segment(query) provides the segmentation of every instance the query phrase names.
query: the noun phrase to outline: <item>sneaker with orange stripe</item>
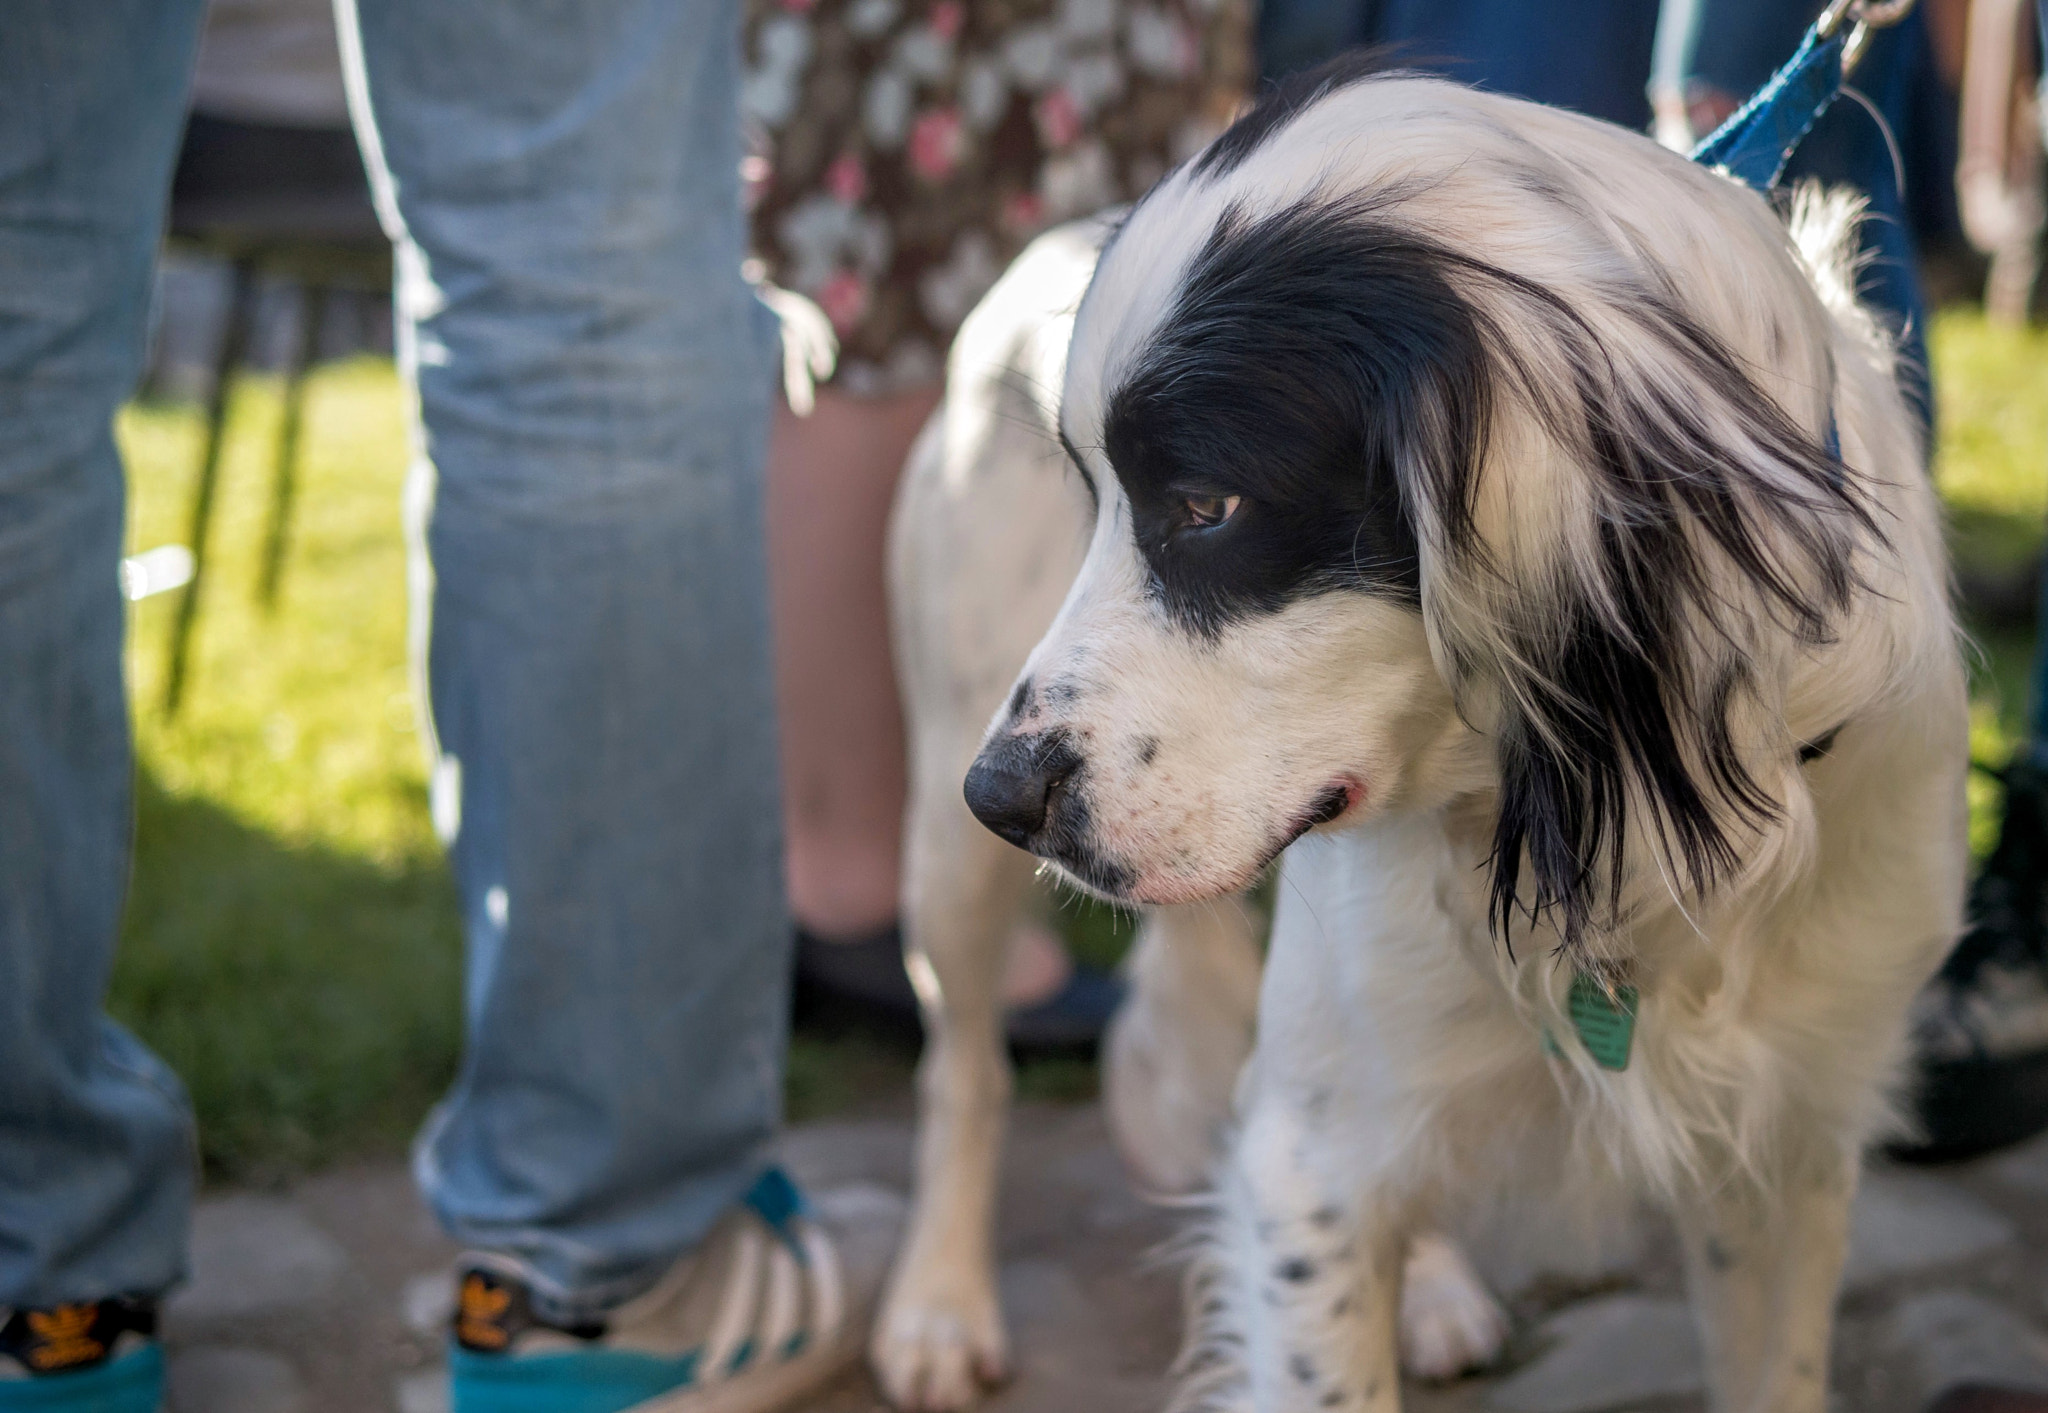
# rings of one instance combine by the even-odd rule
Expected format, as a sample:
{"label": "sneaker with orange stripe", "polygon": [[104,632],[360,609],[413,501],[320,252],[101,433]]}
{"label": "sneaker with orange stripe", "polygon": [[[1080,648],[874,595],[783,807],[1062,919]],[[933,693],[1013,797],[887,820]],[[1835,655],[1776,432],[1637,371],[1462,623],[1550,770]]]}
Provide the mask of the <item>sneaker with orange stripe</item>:
{"label": "sneaker with orange stripe", "polygon": [[867,1325],[902,1224],[902,1199],[875,1188],[847,1188],[824,1194],[814,1208],[780,1169],[771,1169],[701,1243],[637,1298],[587,1321],[562,1321],[544,1314],[528,1272],[515,1259],[475,1252],[461,1259],[450,1355],[452,1413],[775,1413],[858,1363]]}

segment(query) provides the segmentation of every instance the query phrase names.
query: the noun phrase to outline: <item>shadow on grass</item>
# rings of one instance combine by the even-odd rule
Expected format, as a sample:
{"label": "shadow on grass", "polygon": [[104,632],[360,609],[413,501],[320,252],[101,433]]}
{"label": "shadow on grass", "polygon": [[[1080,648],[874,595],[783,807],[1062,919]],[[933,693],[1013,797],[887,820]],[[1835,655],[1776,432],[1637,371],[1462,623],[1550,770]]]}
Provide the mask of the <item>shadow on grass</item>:
{"label": "shadow on grass", "polygon": [[1963,607],[1975,623],[2011,629],[2031,629],[2040,590],[2040,564],[2043,536],[2038,517],[1973,507],[1957,507],[1949,509],[1947,535]]}
{"label": "shadow on grass", "polygon": [[438,860],[412,860],[391,868],[317,846],[292,846],[206,801],[172,796],[145,772],[138,781],[135,868],[108,1008],[179,1071],[191,1092],[198,1116],[202,1157],[209,1177],[259,1182],[359,1152],[397,1149],[455,1073],[460,1041],[460,932],[446,867]]}

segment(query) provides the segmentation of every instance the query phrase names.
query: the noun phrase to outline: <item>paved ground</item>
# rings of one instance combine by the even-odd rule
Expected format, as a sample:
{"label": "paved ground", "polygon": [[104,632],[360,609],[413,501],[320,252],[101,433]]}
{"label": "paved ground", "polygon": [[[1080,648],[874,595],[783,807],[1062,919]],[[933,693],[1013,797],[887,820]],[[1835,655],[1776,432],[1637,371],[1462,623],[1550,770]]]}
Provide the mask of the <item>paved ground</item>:
{"label": "paved ground", "polygon": [[[396,1163],[332,1171],[280,1193],[221,1192],[203,1203],[196,1225],[195,1278],[168,1309],[174,1413],[445,1413],[446,1395],[437,1372],[450,1250],[420,1208],[403,1168]],[[2048,1140],[2012,1154],[1936,1174],[1874,1169],[1859,1205],[1837,1357],[1837,1407],[1857,1413],[1914,1413],[1939,1388],[1975,1376],[2048,1386]],[[1035,1105],[1020,1110],[1009,1152],[1002,1222],[1003,1288],[1018,1351],[1019,1378],[990,1402],[991,1413],[1137,1413],[1161,1406],[1179,1327],[1175,1274],[1148,1254],[1175,1231],[1172,1215],[1145,1206],[1126,1187],[1094,1106]],[[1700,1408],[1698,1359],[1666,1242],[1652,1241],[1648,1255],[1583,1290],[1544,1284],[1511,1300],[1518,1330],[1501,1372],[1410,1395],[1417,1413],[1694,1413]],[[908,1113],[803,1126],[788,1140],[789,1165],[814,1186],[859,1181],[907,1187]],[[862,1377],[836,1387],[812,1413],[868,1413],[880,1403]]]}

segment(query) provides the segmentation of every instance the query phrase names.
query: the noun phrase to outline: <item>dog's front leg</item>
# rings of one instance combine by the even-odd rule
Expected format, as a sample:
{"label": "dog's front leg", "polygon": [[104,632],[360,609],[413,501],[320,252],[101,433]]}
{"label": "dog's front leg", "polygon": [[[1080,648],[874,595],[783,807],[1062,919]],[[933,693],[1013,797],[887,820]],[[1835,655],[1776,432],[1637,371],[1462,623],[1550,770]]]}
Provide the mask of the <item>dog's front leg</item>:
{"label": "dog's front leg", "polygon": [[1399,1406],[1398,1316],[1405,1233],[1399,1214],[1371,1190],[1361,1190],[1355,1164],[1329,1139],[1328,1092],[1293,1095],[1268,1091],[1255,1098],[1226,1177],[1217,1267],[1218,1297],[1208,1311],[1221,1402],[1261,1413],[1397,1413]]}
{"label": "dog's front leg", "polygon": [[1262,959],[1256,926],[1243,901],[1235,898],[1147,911],[1126,964],[1131,992],[1104,1038],[1103,1100],[1115,1141],[1130,1173],[1141,1188],[1160,1194],[1193,1193],[1209,1184],[1223,1155],[1240,1071],[1252,1048]]}
{"label": "dog's front leg", "polygon": [[1847,1246],[1849,1211],[1856,1183],[1856,1161],[1835,1152],[1815,1152],[1777,1183],[1734,1180],[1681,1211],[1678,1220],[1688,1280],[1706,1362],[1714,1413],[1825,1413],[1834,1306]]}
{"label": "dog's front leg", "polygon": [[1005,946],[1033,865],[1030,858],[981,829],[964,809],[952,758],[943,756],[936,767],[915,770],[906,839],[905,924],[914,980],[919,981],[927,1035],[918,1075],[919,1113],[913,1213],[871,1340],[871,1362],[887,1396],[899,1409],[950,1412],[973,1404],[981,1384],[1007,1373],[1007,1346],[996,1292],[993,1241],[994,1204],[1011,1075],[1005,1046],[1000,995]]}

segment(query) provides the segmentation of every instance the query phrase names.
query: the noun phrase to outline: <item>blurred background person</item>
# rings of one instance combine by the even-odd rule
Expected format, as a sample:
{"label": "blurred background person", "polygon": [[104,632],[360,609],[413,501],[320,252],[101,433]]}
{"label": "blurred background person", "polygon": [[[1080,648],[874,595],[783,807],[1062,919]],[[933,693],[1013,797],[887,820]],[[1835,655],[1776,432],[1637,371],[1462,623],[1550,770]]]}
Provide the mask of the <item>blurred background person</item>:
{"label": "blurred background person", "polygon": [[[790,896],[799,931],[799,981],[809,992],[900,1023],[916,1016],[896,926],[905,762],[884,592],[884,536],[895,485],[913,439],[938,400],[946,351],[962,319],[1030,238],[1051,225],[1133,199],[1226,124],[1249,85],[1250,16],[1243,0],[1020,0],[996,6],[948,0],[752,0],[747,17],[745,111],[754,135],[752,241],[761,277],[816,304],[838,340],[837,360],[805,416],[779,406],[769,456],[769,521]],[[1011,1042],[1027,1050],[1092,1045],[1122,993],[1115,978],[1074,962],[1054,932],[1039,924],[1015,936],[1006,988]]]}
{"label": "blurred background person", "polygon": [[1564,0],[1544,5],[1514,0],[1264,0],[1258,13],[1257,42],[1262,75],[1269,80],[1312,66],[1348,49],[1366,46],[1385,48],[1389,64],[1436,72],[1484,88],[1571,109],[1637,130],[1647,129],[1652,115],[1646,89],[1659,18],[1659,0]]}

